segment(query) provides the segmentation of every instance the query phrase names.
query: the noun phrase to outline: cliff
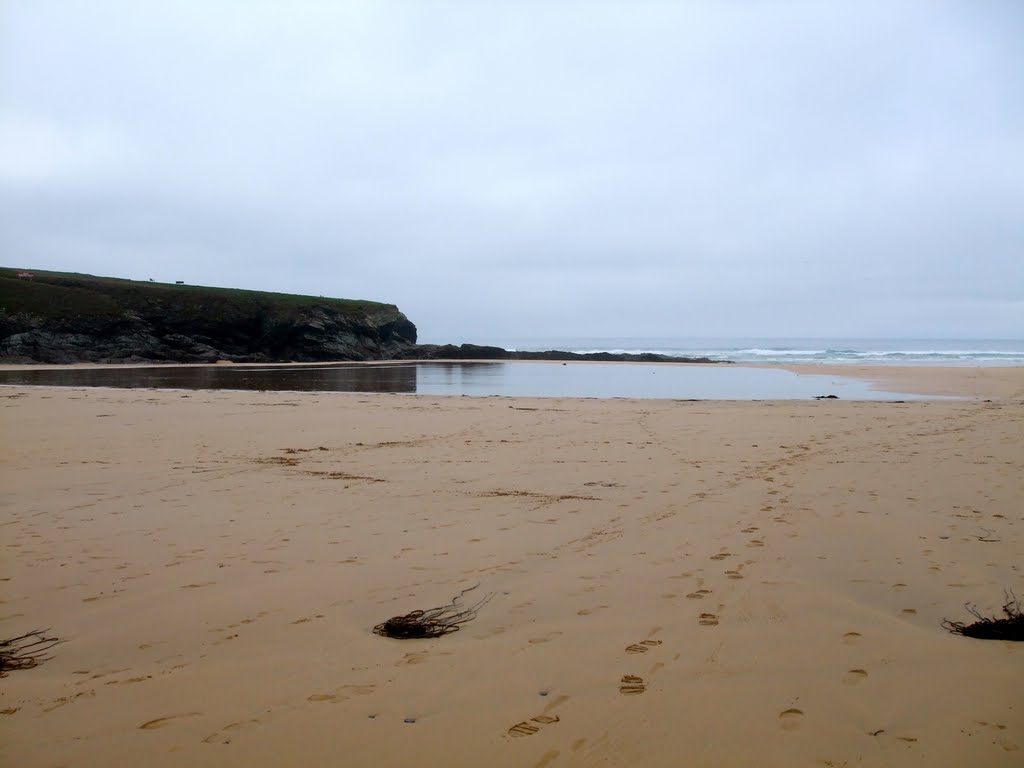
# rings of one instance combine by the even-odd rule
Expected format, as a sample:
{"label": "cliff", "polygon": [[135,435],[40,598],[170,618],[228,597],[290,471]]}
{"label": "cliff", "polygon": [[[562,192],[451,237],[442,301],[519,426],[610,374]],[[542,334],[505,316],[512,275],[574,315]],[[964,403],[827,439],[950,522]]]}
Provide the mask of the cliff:
{"label": "cliff", "polygon": [[70,363],[75,362],[213,362],[218,360],[260,362],[391,359],[408,355],[416,344],[416,328],[395,306],[373,302],[185,285],[176,285],[32,270],[29,277],[23,270],[0,268],[0,362]]}

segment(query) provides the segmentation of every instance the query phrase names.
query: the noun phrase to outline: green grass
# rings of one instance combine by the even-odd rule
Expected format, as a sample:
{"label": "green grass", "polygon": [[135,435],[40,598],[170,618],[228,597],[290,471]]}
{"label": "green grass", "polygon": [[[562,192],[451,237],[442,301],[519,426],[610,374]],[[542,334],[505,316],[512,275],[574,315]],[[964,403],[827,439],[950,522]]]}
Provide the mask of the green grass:
{"label": "green grass", "polygon": [[[78,274],[0,267],[0,313],[13,314],[23,313],[47,319],[68,319],[78,317],[117,318],[130,311],[143,315],[166,314],[184,317],[201,316],[209,320],[233,321],[262,314],[271,314],[281,319],[297,318],[307,310],[319,307],[354,315],[387,308],[395,309],[392,305],[360,300],[340,299],[226,288],[171,284]],[[34,277],[30,280],[16,277],[19,271],[30,271]]]}

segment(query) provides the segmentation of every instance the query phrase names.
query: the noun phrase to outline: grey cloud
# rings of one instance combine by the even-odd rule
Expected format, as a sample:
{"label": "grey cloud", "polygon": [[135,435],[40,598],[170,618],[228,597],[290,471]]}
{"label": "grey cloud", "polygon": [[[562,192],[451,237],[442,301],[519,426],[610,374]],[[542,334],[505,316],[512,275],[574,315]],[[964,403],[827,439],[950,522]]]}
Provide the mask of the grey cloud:
{"label": "grey cloud", "polygon": [[1023,228],[1017,210],[1024,195],[1024,107],[1019,99],[1024,17],[1014,3],[928,2],[838,4],[810,2],[387,3],[81,3],[43,1],[3,6],[0,47],[0,246],[19,265],[175,279],[183,271],[191,282],[373,298],[398,303],[432,340],[554,333],[662,334],[910,334],[1021,336],[1024,332]]}

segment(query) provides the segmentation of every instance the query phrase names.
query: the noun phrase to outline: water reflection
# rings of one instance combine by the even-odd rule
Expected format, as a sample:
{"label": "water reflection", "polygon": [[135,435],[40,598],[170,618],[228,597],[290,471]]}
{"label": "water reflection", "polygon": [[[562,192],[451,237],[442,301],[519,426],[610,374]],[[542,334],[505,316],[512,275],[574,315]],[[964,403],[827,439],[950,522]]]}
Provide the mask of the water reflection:
{"label": "water reflection", "polygon": [[19,369],[0,372],[0,384],[85,387],[317,391],[447,395],[542,397],[750,400],[808,399],[817,395],[833,394],[853,400],[917,399],[921,396],[872,390],[867,382],[840,376],[802,376],[780,369],[685,365],[518,362],[339,363],[310,365],[248,366],[244,365],[164,366],[121,368]]}
{"label": "water reflection", "polygon": [[283,366],[259,367],[218,365],[181,367],[171,366],[122,368],[27,369],[0,372],[0,384],[83,387],[201,389],[364,392],[369,393],[415,393],[417,389],[416,364],[356,365],[350,363],[318,366]]}

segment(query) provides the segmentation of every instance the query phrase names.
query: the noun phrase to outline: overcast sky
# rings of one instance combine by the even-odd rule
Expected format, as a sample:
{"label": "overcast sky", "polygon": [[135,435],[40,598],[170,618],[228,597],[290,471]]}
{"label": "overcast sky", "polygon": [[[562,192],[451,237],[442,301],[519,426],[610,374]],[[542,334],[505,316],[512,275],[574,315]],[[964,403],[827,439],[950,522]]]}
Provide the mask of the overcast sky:
{"label": "overcast sky", "polygon": [[0,0],[0,264],[14,266],[395,302],[418,325],[421,341],[482,342],[526,336],[822,335],[1024,338],[1024,3],[1013,0],[943,0],[457,1]]}

